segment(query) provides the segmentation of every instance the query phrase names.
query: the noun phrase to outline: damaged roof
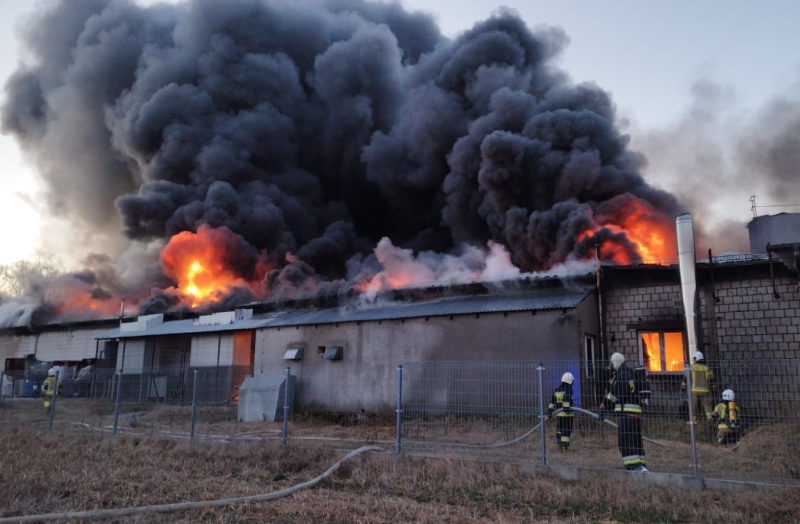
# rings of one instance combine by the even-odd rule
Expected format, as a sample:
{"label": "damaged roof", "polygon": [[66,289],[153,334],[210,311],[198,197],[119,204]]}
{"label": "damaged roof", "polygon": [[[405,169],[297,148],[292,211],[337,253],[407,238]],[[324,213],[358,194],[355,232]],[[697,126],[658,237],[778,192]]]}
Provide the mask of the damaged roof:
{"label": "damaged roof", "polygon": [[568,309],[575,308],[594,291],[593,287],[572,288],[545,288],[510,294],[449,297],[419,302],[395,302],[339,308],[292,310],[272,313],[224,325],[197,325],[192,319],[186,320],[168,321],[149,329],[134,331],[122,331],[118,328],[99,335],[96,339],[118,339],[234,331],[307,325],[334,324],[386,320],[395,320],[444,316]]}

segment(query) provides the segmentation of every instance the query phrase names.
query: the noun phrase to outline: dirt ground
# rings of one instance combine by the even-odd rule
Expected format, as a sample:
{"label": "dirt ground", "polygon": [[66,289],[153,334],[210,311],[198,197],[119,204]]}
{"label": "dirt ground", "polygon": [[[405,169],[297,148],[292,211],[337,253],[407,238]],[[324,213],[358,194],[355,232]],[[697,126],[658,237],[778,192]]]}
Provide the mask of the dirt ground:
{"label": "dirt ground", "polygon": [[[702,426],[698,427],[698,470],[700,475],[715,478],[800,485],[800,434],[797,427],[782,425],[749,430],[736,450],[713,443],[713,429]],[[540,460],[540,433],[538,429],[512,446],[494,447],[486,446],[511,441],[531,430],[529,426],[511,427],[507,424],[486,425],[484,421],[449,420],[444,423],[428,424],[405,421],[403,448],[409,454],[447,458],[469,458],[475,460],[517,464],[537,464]],[[303,445],[351,449],[366,443],[375,443],[392,449],[394,445],[396,428],[393,419],[363,415],[339,416],[296,415],[289,423],[289,439]],[[622,466],[615,429],[598,421],[581,417],[576,420],[569,453],[563,454],[558,451],[555,420],[547,423],[548,464],[620,470]],[[122,405],[119,423],[120,432],[128,436],[158,438],[187,439],[189,435],[191,408],[187,406],[130,406]],[[651,421],[645,425],[644,434],[667,446],[645,443],[648,467],[651,471],[691,474],[691,451],[686,424],[675,421]],[[281,423],[256,423],[244,424],[236,422],[234,408],[198,407],[196,433],[198,440],[235,441],[280,440]],[[61,432],[107,435],[113,426],[113,406],[108,401],[76,400],[58,400],[54,427]],[[46,430],[49,420],[39,400],[15,400],[5,402],[0,412],[0,427]]]}
{"label": "dirt ground", "polygon": [[[377,454],[356,458],[323,484],[278,501],[123,519],[127,522],[172,522],[375,523],[419,522],[423,523],[554,522],[574,523],[597,522],[676,522],[775,523],[800,522],[800,489],[763,493],[748,492],[735,494],[637,486],[633,483],[601,480],[566,482],[547,475],[524,474],[512,464],[496,464],[450,459],[429,459]],[[195,442],[133,437],[99,438],[95,435],[40,431],[7,427],[0,430],[0,517],[57,511],[110,508],[235,496],[273,491],[313,478],[342,456],[335,449],[294,445],[284,447],[273,441],[237,442]]]}

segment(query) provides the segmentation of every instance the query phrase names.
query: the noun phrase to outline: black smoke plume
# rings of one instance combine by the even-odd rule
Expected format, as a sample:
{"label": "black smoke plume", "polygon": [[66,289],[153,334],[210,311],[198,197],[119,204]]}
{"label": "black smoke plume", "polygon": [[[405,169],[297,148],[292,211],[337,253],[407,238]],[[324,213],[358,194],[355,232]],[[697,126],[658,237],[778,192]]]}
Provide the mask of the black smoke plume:
{"label": "black smoke plume", "polygon": [[[39,167],[48,185],[53,211],[102,230],[118,212],[124,236],[141,243],[206,226],[228,228],[269,258],[273,272],[264,280],[267,286],[333,281],[352,275],[352,261],[364,259],[383,236],[399,247],[445,253],[463,245],[486,246],[489,240],[510,250],[513,263],[526,270],[541,270],[586,254],[596,238],[612,238],[634,257],[637,248],[599,220],[621,202],[634,198],[669,218],[679,209],[673,196],[650,187],[639,174],[644,159],[628,150],[628,137],[619,132],[610,95],[593,83],[574,85],[554,61],[569,41],[560,29],[531,30],[516,14],[504,10],[453,40],[445,39],[429,16],[405,11],[399,4],[357,0],[301,1],[279,0],[193,0],[174,6],[141,7],[124,0],[58,0],[28,23],[23,45],[34,60],[21,67],[6,85],[7,101],[2,114],[3,129],[15,136]],[[149,311],[174,305],[170,295],[158,295],[146,304]],[[594,230],[594,237],[579,242],[577,234]]]}

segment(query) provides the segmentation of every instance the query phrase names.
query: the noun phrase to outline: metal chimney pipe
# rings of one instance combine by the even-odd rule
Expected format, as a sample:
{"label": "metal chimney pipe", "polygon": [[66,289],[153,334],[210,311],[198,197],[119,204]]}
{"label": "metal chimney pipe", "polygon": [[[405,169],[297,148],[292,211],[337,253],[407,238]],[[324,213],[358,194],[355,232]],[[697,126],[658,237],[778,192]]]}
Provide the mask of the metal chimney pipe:
{"label": "metal chimney pipe", "polygon": [[689,359],[698,349],[698,343],[696,317],[696,304],[697,292],[695,247],[693,225],[691,214],[684,214],[676,217],[676,225],[678,252],[682,297],[685,315]]}

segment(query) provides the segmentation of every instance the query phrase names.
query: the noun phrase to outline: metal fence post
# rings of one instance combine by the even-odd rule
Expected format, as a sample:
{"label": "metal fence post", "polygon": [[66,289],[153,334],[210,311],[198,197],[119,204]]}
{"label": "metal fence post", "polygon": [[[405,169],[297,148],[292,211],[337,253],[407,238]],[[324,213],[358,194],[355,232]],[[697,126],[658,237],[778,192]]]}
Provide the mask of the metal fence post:
{"label": "metal fence post", "polygon": [[196,410],[197,403],[198,383],[198,370],[195,368],[193,376],[193,394],[192,401],[191,420],[191,424],[190,439],[194,440],[195,432]]}
{"label": "metal fence post", "polygon": [[289,384],[291,373],[291,368],[287,366],[286,371],[286,375],[284,391],[283,423],[282,428],[282,439],[283,445],[286,445],[288,441],[288,424],[289,402],[288,395],[289,397]]}
{"label": "metal fence post", "polygon": [[698,473],[697,470],[697,454],[695,430],[695,425],[693,409],[694,409],[692,395],[692,382],[691,365],[687,365],[685,369],[688,412],[692,459],[691,468],[692,466],[692,476],[696,477]]}
{"label": "metal fence post", "polygon": [[113,430],[113,434],[115,435],[117,434],[118,426],[119,411],[121,399],[122,375],[121,373],[117,373],[117,386],[115,407],[114,418]]}
{"label": "metal fence post", "polygon": [[539,398],[539,416],[540,424],[541,446],[541,462],[542,466],[546,466],[547,462],[546,447],[546,439],[545,416],[544,400],[543,377],[544,366],[540,363],[537,367]]}
{"label": "metal fence post", "polygon": [[401,455],[402,447],[401,439],[402,437],[402,378],[403,368],[400,364],[397,368],[397,378],[398,382],[397,391],[396,425],[396,453]]}
{"label": "metal fence post", "polygon": [[52,430],[54,421],[54,417],[56,408],[56,399],[58,395],[59,389],[59,373],[56,373],[54,384],[54,389],[53,394],[51,400],[49,422],[49,430]]}

